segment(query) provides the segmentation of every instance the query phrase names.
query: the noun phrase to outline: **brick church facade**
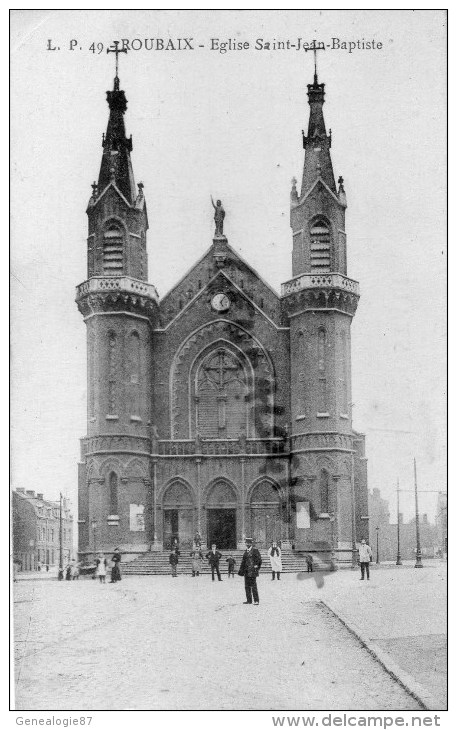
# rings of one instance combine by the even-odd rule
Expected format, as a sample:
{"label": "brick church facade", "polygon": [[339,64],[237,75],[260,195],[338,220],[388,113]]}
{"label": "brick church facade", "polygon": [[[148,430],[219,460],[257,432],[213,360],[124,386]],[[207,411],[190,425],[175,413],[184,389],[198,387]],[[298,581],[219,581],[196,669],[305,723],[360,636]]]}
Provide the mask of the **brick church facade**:
{"label": "brick church facade", "polygon": [[305,156],[301,188],[292,185],[290,219],[293,238],[292,279],[283,284],[280,296],[240,257],[225,237],[223,205],[215,205],[216,232],[208,251],[162,300],[148,280],[146,242],[148,218],[142,183],[135,187],[131,158],[132,140],[125,135],[124,116],[128,102],[116,76],[113,90],[108,92],[109,115],[99,176],[88,205],[88,279],[78,287],[76,301],[87,327],[88,395],[87,436],[82,439],[79,472],[79,552],[88,558],[96,548],[110,551],[117,547],[129,557],[150,550],[165,551],[176,537],[182,547],[190,546],[197,530],[204,544],[215,542],[222,549],[242,548],[245,535],[253,536],[258,546],[265,549],[273,539],[281,540],[284,549],[334,550],[340,562],[349,560],[356,541],[368,537],[366,464],[363,435],[353,431],[351,417],[351,324],[359,298],[358,283],[347,277],[345,220],[346,200],[342,177],[335,183],[330,153],[331,141],[323,117],[324,87],[315,76],[308,88],[310,111],[307,135],[303,134]]}

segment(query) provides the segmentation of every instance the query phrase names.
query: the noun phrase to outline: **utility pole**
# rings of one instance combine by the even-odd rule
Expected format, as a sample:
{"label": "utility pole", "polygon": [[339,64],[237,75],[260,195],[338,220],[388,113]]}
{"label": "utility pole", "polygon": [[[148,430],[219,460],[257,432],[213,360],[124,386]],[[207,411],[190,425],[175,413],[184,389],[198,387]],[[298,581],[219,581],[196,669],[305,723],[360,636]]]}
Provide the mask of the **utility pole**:
{"label": "utility pole", "polygon": [[399,500],[399,491],[400,493],[399,484],[399,480],[397,477],[397,554],[396,565],[402,565],[401,555],[400,548],[400,521]]}
{"label": "utility pole", "polygon": [[59,517],[59,569],[63,571],[63,544],[62,521],[62,494],[60,491]]}
{"label": "utility pole", "polygon": [[356,516],[355,493],[354,466],[354,453],[352,450],[351,459],[351,482],[352,504],[352,568],[357,568],[357,558],[356,535]]}
{"label": "utility pole", "polygon": [[423,568],[421,554],[420,538],[419,515],[418,502],[417,479],[416,464],[416,460],[414,457],[414,477],[415,499],[416,523],[416,557],[415,568]]}
{"label": "utility pole", "polygon": [[375,529],[376,529],[376,564],[378,564],[380,563],[379,554],[379,531],[380,529],[378,525]]}

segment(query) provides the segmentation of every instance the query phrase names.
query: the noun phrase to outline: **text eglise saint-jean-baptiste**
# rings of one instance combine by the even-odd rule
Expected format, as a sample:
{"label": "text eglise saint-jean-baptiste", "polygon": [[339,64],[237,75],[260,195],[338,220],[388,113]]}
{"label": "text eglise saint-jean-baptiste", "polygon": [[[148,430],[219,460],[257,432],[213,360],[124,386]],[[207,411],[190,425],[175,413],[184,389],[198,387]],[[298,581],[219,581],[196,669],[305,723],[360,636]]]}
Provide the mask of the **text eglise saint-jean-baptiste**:
{"label": "text eglise saint-jean-baptiste", "polygon": [[50,51],[69,50],[87,50],[98,55],[111,46],[117,46],[120,51],[192,51],[200,49],[207,49],[223,54],[234,51],[247,51],[251,50],[278,51],[289,50],[293,51],[322,50],[337,50],[351,53],[358,50],[382,50],[384,46],[383,42],[377,40],[361,38],[344,39],[337,37],[330,38],[329,42],[313,40],[307,41],[300,37],[293,39],[269,39],[259,38],[250,41],[233,38],[210,38],[205,44],[192,37],[174,38],[169,37],[165,38],[138,38],[128,39],[122,38],[117,41],[106,44],[100,41],[94,41],[85,47],[76,39],[71,39],[60,45],[55,39],[48,39],[46,50]]}

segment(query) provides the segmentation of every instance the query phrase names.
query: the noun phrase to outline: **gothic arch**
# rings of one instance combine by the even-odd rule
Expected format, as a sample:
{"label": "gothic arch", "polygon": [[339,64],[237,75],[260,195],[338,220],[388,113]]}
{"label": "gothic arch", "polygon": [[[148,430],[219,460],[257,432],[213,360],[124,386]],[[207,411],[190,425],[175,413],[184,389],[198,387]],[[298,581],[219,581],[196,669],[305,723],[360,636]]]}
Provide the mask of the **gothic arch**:
{"label": "gothic arch", "polygon": [[99,470],[100,476],[106,478],[110,471],[116,472],[120,479],[125,477],[124,468],[121,461],[114,457],[109,457],[100,464]]}
{"label": "gothic arch", "polygon": [[134,457],[125,465],[125,472],[127,476],[132,477],[136,477],[147,478],[148,474],[146,466],[136,457]]}
{"label": "gothic arch", "polygon": [[276,490],[278,494],[278,503],[282,502],[284,499],[284,490],[277,481],[268,476],[260,476],[252,482],[247,491],[246,498],[247,504],[251,504],[253,496],[257,488],[264,483],[268,484],[268,485]]}
{"label": "gothic arch", "polygon": [[86,465],[86,477],[87,481],[88,481],[93,478],[99,478],[100,474],[95,460],[90,460]]}
{"label": "gothic arch", "polygon": [[165,505],[165,499],[170,488],[177,487],[181,489],[189,494],[189,504],[195,505],[196,500],[196,496],[195,491],[193,487],[187,480],[180,476],[173,476],[160,488],[158,492],[157,499],[159,505]]}
{"label": "gothic arch", "polygon": [[336,466],[334,460],[330,457],[326,455],[321,455],[316,458],[316,470],[319,474],[322,469],[326,470],[330,476],[335,475],[337,472]]}
{"label": "gothic arch", "polygon": [[220,484],[226,485],[227,489],[231,491],[235,497],[234,502],[239,503],[241,499],[240,491],[236,484],[226,476],[220,476],[214,478],[207,484],[202,493],[202,504],[207,505],[212,491]]}
{"label": "gothic arch", "polygon": [[[246,436],[249,437],[253,433],[252,414],[252,405],[255,401],[255,377],[252,364],[244,352],[234,344],[227,340],[220,338],[204,347],[194,358],[189,368],[188,389],[188,398],[189,434],[192,439],[198,432],[200,436],[205,437],[198,425],[197,420],[198,403],[196,403],[196,398],[200,393],[201,383],[199,383],[202,368],[213,358],[217,358],[221,353],[224,360],[231,357],[234,363],[238,363],[242,374],[242,383],[240,381],[241,399],[238,395],[239,404],[238,415],[239,420],[243,421]],[[231,363],[225,363],[230,370]],[[217,437],[218,433],[213,435]]]}
{"label": "gothic arch", "polygon": [[170,370],[169,386],[170,390],[170,412],[171,438],[189,438],[189,373],[191,369],[191,365],[202,350],[209,345],[223,339],[239,349],[251,364],[254,375],[254,382],[258,384],[263,383],[268,395],[268,429],[272,434],[274,425],[273,417],[274,407],[275,373],[271,358],[266,350],[254,336],[239,324],[223,319],[219,319],[202,325],[189,335],[179,347],[174,357]]}

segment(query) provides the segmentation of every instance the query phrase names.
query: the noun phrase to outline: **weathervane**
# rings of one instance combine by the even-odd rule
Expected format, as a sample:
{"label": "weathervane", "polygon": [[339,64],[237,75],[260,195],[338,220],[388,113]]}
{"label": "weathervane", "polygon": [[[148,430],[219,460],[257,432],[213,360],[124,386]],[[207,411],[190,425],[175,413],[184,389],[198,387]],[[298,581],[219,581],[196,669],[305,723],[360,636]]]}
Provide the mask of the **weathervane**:
{"label": "weathervane", "polygon": [[118,47],[120,42],[118,41],[113,41],[114,48],[107,48],[107,53],[111,52],[115,53],[115,71],[116,69],[115,77],[118,78],[118,57],[120,53],[127,53],[127,48],[124,47],[120,49]]}
{"label": "weathervane", "polygon": [[316,41],[314,40],[313,39],[312,46],[303,48],[306,51],[313,51],[314,55],[314,83],[316,84],[318,83],[317,76],[317,51],[320,50],[325,51],[325,47],[323,43],[319,43],[317,47],[316,45]]}

